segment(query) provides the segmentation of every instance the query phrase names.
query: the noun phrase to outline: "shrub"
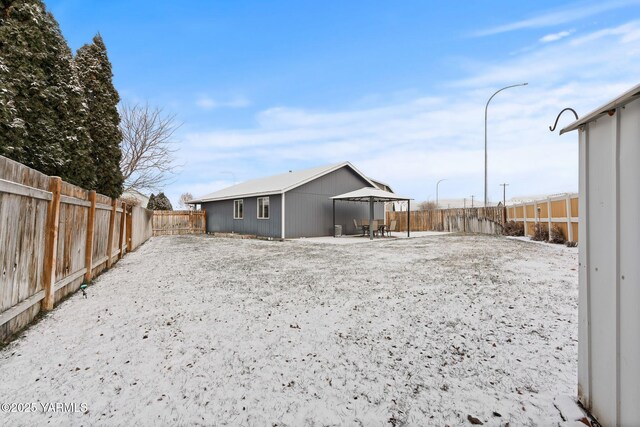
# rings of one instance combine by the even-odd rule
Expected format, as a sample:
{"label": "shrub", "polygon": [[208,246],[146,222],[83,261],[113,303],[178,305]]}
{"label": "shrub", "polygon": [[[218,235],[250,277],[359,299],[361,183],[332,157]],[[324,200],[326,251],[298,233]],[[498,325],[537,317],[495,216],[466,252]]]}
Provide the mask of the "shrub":
{"label": "shrub", "polygon": [[509,221],[504,225],[503,230],[503,234],[507,236],[524,236],[524,224],[519,222],[511,221]]}
{"label": "shrub", "polygon": [[545,224],[538,222],[537,222],[534,227],[534,234],[531,238],[531,240],[538,241],[548,241],[549,239],[549,231]]}
{"label": "shrub", "polygon": [[555,224],[551,227],[550,240],[549,240],[551,243],[564,244],[566,240],[563,233],[562,229],[559,225]]}
{"label": "shrub", "polygon": [[567,247],[576,247],[578,246],[578,242],[574,241],[566,241],[565,244]]}

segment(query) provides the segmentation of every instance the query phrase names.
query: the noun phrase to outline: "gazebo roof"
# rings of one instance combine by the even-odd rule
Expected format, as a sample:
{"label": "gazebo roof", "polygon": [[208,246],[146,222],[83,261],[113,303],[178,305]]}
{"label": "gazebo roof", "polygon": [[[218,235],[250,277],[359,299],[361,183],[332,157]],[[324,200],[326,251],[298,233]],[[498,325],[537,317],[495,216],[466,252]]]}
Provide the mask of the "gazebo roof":
{"label": "gazebo roof", "polygon": [[331,197],[331,199],[336,200],[359,201],[370,201],[372,197],[374,202],[382,202],[398,200],[412,200],[411,198],[398,195],[394,193],[382,190],[372,187],[364,187],[364,188],[343,194]]}

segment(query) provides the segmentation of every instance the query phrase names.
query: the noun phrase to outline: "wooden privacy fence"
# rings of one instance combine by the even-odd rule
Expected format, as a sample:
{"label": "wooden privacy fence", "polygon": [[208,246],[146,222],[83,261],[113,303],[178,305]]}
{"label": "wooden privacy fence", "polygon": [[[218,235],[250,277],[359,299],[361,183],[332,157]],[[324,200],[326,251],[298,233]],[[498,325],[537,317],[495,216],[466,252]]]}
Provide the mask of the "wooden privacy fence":
{"label": "wooden privacy fence", "polygon": [[[410,213],[410,219],[411,231],[438,231],[461,232],[489,234],[502,234],[504,211],[502,207],[489,207],[487,208],[443,209],[420,211],[415,211]],[[388,211],[386,214],[386,223],[389,224],[394,219],[397,223],[397,231],[407,231],[407,212],[400,212]]]}
{"label": "wooden privacy fence", "polygon": [[577,194],[564,194],[534,201],[508,206],[507,211],[508,220],[523,223],[525,235],[530,236],[534,234],[535,230],[535,224],[540,223],[542,227],[550,231],[553,225],[557,225],[562,231],[564,238],[568,241],[578,242],[578,205],[579,200]]}
{"label": "wooden privacy fence", "polygon": [[199,234],[206,234],[206,213],[204,210],[198,211],[159,211],[153,211],[153,236],[164,235]]}
{"label": "wooden privacy fence", "polygon": [[65,182],[57,177],[50,177],[0,155],[0,342],[30,323],[40,310],[51,310],[62,298],[78,289],[83,282],[87,282],[148,239],[151,235],[151,211],[133,209],[128,211],[123,203],[92,191],[88,191]]}

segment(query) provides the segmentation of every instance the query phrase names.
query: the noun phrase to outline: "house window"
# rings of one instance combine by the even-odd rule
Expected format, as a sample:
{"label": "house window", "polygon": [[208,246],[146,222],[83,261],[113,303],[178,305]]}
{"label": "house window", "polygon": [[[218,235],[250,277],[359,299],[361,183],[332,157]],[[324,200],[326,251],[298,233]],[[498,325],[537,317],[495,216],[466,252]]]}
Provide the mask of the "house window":
{"label": "house window", "polygon": [[269,219],[269,197],[261,197],[257,199],[257,218],[260,219]]}
{"label": "house window", "polygon": [[234,200],[234,219],[243,219],[243,199],[238,199],[240,200]]}

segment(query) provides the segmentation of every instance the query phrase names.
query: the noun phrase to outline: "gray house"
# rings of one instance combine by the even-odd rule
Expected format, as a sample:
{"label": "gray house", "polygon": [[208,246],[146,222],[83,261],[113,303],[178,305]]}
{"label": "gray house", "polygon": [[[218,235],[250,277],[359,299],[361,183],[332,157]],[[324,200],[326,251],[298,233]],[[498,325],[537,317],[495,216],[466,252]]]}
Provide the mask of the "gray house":
{"label": "gray house", "polygon": [[[199,204],[206,211],[208,232],[228,232],[276,238],[290,238],[328,236],[333,234],[333,202],[331,197],[366,187],[378,187],[374,182],[359,171],[349,162],[290,172],[274,176],[247,181],[192,200],[190,204]],[[336,206],[336,224],[342,225],[344,234],[352,234],[357,232],[353,223],[353,219],[369,218],[369,207],[366,203],[343,202]],[[379,219],[384,219],[384,207],[381,202],[375,205],[374,216]]]}

